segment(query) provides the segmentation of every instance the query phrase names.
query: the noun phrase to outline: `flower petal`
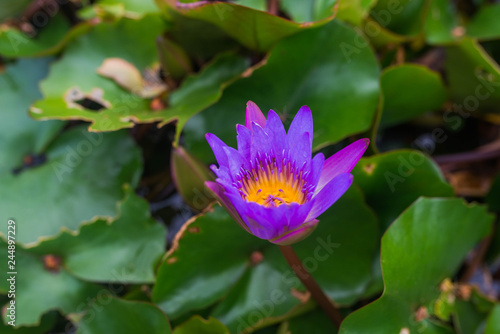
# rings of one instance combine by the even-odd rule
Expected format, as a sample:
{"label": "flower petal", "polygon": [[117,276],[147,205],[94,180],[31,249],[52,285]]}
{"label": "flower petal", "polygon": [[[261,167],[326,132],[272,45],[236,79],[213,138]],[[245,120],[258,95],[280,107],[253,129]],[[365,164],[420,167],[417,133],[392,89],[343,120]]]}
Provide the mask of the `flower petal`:
{"label": "flower petal", "polygon": [[350,173],[356,164],[363,155],[367,148],[369,143],[369,139],[365,138],[356,141],[338,152],[326,160],[317,186],[315,192],[316,195],[327,183],[340,174],[345,173]]}
{"label": "flower petal", "polygon": [[215,182],[209,181],[205,182],[206,187],[210,190],[221,206],[225,208],[230,215],[243,229],[250,233],[248,228],[243,221],[237,212],[232,203],[229,199],[225,194],[225,188],[221,185]]}
{"label": "flower petal", "polygon": [[232,178],[228,167],[223,166],[218,168],[216,165],[211,165],[210,168],[214,173],[218,179],[223,179],[221,180],[232,182]]}
{"label": "flower petal", "polygon": [[268,135],[260,125],[254,122],[252,125],[251,141],[251,145],[250,160],[252,164],[255,163],[255,159],[260,158],[269,157],[273,155],[273,147],[271,139]]}
{"label": "flower petal", "polygon": [[251,140],[251,131],[243,125],[237,124],[236,128],[237,130],[237,144],[238,150],[243,157],[248,160],[250,160]]}
{"label": "flower petal", "polygon": [[256,203],[245,201],[240,195],[226,192],[225,194],[229,199],[243,221],[248,228],[251,234],[253,234],[259,238],[267,240],[278,236],[279,224],[276,223],[275,216],[278,212],[274,210],[266,210],[269,209]]}
{"label": "flower petal", "polygon": [[316,187],[323,169],[324,164],[325,160],[323,153],[319,153],[314,156],[314,157],[311,162],[311,168],[310,166],[311,174],[308,180],[308,183],[315,187]]}
{"label": "flower petal", "polygon": [[238,151],[232,147],[226,146],[227,147],[223,147],[223,149],[227,156],[229,169],[232,176],[234,177],[239,174],[240,171],[242,167],[247,168],[248,167],[248,163]]}
{"label": "flower petal", "polygon": [[317,226],[318,220],[314,219],[304,224],[298,228],[294,230],[288,232],[274,239],[268,240],[271,242],[280,245],[288,245],[296,243],[302,240],[308,236],[314,231]]}
{"label": "flower petal", "polygon": [[309,133],[309,140],[308,145],[312,147],[313,129],[313,122],[311,110],[306,106],[302,106],[299,110],[293,120],[289,128],[287,138],[290,145],[295,145],[296,142],[302,140],[304,133]]}
{"label": "flower petal", "polygon": [[245,125],[248,129],[252,130],[252,122],[254,122],[258,124],[263,128],[264,128],[266,123],[266,119],[259,107],[253,102],[248,100],[246,110]]}
{"label": "flower petal", "polygon": [[271,140],[275,156],[277,161],[281,161],[283,157],[283,153],[284,149],[288,147],[287,140],[286,132],[282,122],[280,118],[274,110],[270,110],[268,114],[267,123],[266,121],[265,131],[268,135]]}
{"label": "flower petal", "polygon": [[228,159],[223,147],[227,147],[227,145],[215,135],[211,133],[207,133],[205,136],[206,139],[213,151],[219,166],[228,166]]}
{"label": "flower petal", "polygon": [[311,211],[313,204],[312,200],[302,204],[293,203],[289,204],[287,210],[285,214],[288,222],[288,229],[278,232],[283,233],[289,230],[295,230],[307,221],[306,219]]}
{"label": "flower petal", "polygon": [[348,173],[344,173],[339,175],[332,180],[317,194],[312,198],[313,204],[312,208],[306,219],[306,221],[314,219],[324,212],[344,194],[348,189],[352,183],[353,179],[352,174]]}
{"label": "flower petal", "polygon": [[289,157],[290,161],[295,163],[296,168],[302,168],[305,163],[306,165],[306,169],[309,170],[309,164],[311,160],[312,154],[312,147],[309,142],[311,137],[310,133],[306,132],[302,134],[299,140],[294,141],[290,142]]}

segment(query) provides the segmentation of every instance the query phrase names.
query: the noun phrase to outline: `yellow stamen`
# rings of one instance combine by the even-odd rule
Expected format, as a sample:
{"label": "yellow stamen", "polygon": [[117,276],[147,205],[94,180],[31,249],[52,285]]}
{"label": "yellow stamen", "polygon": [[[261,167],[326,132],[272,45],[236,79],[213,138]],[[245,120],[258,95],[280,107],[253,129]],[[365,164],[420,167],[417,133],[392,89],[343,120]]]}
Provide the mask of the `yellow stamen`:
{"label": "yellow stamen", "polygon": [[254,202],[267,207],[274,207],[283,204],[297,203],[302,205],[307,199],[307,193],[305,190],[306,183],[303,177],[303,171],[296,173],[289,163],[283,166],[280,172],[275,163],[271,164],[266,164],[265,167],[261,164],[245,175],[241,181],[241,193],[243,198],[250,202]]}

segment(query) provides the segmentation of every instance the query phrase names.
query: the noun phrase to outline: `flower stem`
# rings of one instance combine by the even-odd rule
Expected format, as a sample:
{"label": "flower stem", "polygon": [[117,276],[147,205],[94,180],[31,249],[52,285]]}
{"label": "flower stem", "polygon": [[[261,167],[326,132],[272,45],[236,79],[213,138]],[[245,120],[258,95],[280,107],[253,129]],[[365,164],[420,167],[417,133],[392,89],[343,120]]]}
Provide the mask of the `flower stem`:
{"label": "flower stem", "polygon": [[273,15],[278,15],[279,11],[279,0],[268,0],[267,2],[268,12]]}
{"label": "flower stem", "polygon": [[293,271],[310,293],[313,298],[316,302],[323,310],[334,324],[339,328],[343,318],[338,309],[325,294],[321,288],[304,266],[290,244],[285,246],[279,246],[280,249],[284,257]]}

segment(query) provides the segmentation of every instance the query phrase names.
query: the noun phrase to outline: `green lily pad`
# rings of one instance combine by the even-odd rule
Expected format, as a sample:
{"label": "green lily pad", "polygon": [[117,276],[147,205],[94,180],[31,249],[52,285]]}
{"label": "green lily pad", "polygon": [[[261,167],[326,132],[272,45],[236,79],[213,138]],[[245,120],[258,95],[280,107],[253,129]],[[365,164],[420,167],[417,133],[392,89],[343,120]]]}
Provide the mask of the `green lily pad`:
{"label": "green lily pad", "polygon": [[[16,245],[15,254],[15,267],[17,274],[15,278],[15,288],[16,326],[34,326],[39,324],[44,313],[53,310],[57,310],[63,314],[82,312],[87,306],[88,301],[105,289],[95,284],[82,281],[76,278],[60,266],[57,270],[50,270],[45,267],[44,257]],[[0,293],[7,294],[9,287],[8,281],[4,278],[0,283]],[[7,245],[4,240],[0,238],[0,248],[3,254],[7,254]],[[2,267],[4,273],[10,272],[5,263]],[[21,232],[22,226],[16,224],[16,232]],[[7,323],[8,319],[3,315],[3,321]]]}
{"label": "green lily pad", "polygon": [[281,0],[280,5],[281,9],[291,17],[294,21],[302,23],[307,22],[312,22],[328,18],[334,15],[336,19],[339,19],[353,24],[359,26],[363,19],[367,17],[371,8],[377,1],[371,0],[307,0],[303,1],[285,0]]}
{"label": "green lily pad", "polygon": [[136,112],[133,116],[143,121],[147,121],[151,122],[160,120],[162,125],[176,120],[177,124],[175,139],[175,145],[177,145],[183,128],[189,119],[201,111],[212,105],[219,100],[226,85],[238,77],[248,67],[248,61],[241,57],[232,53],[225,53],[217,57],[214,61],[204,68],[202,72],[186,78],[180,88],[170,94],[169,105],[166,109],[158,111],[154,113],[148,112]]}
{"label": "green lily pad", "polygon": [[164,313],[154,305],[149,303],[133,301],[127,301],[116,298],[110,296],[106,296],[96,300],[89,308],[78,325],[77,334],[115,333],[126,334],[148,333],[149,334],[171,334],[171,329],[168,319]]}
{"label": "green lily pad", "polygon": [[[308,238],[294,246],[298,255],[326,294],[338,304],[347,305],[354,303],[363,293],[371,278],[371,264],[377,245],[377,227],[375,217],[362,203],[363,200],[360,191],[353,187],[331,208],[321,216],[319,225],[315,232]],[[299,281],[283,260],[276,246],[272,246],[262,252],[264,260],[245,275],[216,307],[212,315],[222,321],[231,331],[240,333],[246,328],[256,329],[273,324],[309,310],[309,296],[301,294],[297,287]],[[242,291],[251,291],[248,294]]]}
{"label": "green lily pad", "polygon": [[494,334],[500,332],[500,304],[497,304],[493,309],[488,317],[485,330],[485,334]]}
{"label": "green lily pad", "polygon": [[[137,122],[149,123],[159,121],[163,124],[177,120],[178,124],[177,139],[184,124],[190,117],[217,101],[222,92],[223,85],[243,72],[247,66],[247,62],[244,58],[231,54],[223,54],[201,72],[186,79],[179,89],[169,94],[167,109],[156,111],[150,110],[150,100],[123,89],[113,80],[99,74],[98,69],[112,58],[122,59],[142,71],[157,61],[155,38],[162,32],[164,25],[158,15],[147,15],[140,20],[124,19],[111,23],[102,23],[94,27],[91,32],[77,39],[67,50],[64,57],[53,65],[48,78],[42,82],[41,88],[45,98],[33,104],[30,115],[36,119],[78,119],[92,122],[89,128],[93,131],[113,131],[118,129],[131,127]],[[98,105],[99,111],[84,107],[79,101],[89,99]],[[139,43],[142,48],[136,48]]]}
{"label": "green lily pad", "polygon": [[313,23],[302,24],[296,23],[268,13],[232,3],[218,2],[200,2],[193,4],[184,4],[173,7],[166,1],[159,1],[159,5],[170,19],[176,18],[176,14],[180,14],[184,17],[188,18],[192,18],[210,23],[218,27],[230,36],[249,49],[265,52],[270,50],[277,42],[286,37],[305,30],[325,24],[329,20],[325,20]]}
{"label": "green lily pad", "polygon": [[[76,232],[81,222],[92,219],[95,215],[110,216],[116,215],[116,204],[123,196],[122,185],[126,183],[136,185],[141,172],[141,157],[137,148],[126,132],[118,132],[107,134],[91,134],[81,127],[75,127],[55,138],[64,124],[60,122],[37,122],[30,119],[26,112],[30,102],[39,95],[35,85],[46,70],[47,60],[34,60],[32,61],[20,61],[13,65],[7,67],[7,72],[0,76],[0,93],[5,107],[3,121],[0,125],[1,148],[0,181],[0,195],[3,199],[0,204],[3,220],[14,219],[20,228],[16,239],[18,243],[32,246],[41,238],[57,235],[63,227]],[[7,225],[0,226],[0,235],[6,235]]]}
{"label": "green lily pad", "polygon": [[[212,304],[222,297],[246,270],[252,252],[256,249],[267,247],[267,242],[259,239],[247,233],[237,225],[223,209],[217,206],[212,211],[206,214],[202,214],[184,225],[183,229],[177,234],[175,243],[162,262],[157,274],[157,282],[153,290],[152,299],[170,318],[175,319],[188,311],[200,309]],[[202,253],[196,249],[201,246],[210,239],[211,247],[203,247]],[[197,275],[193,275],[193,268],[196,268]],[[216,242],[214,238],[219,238]]]}
{"label": "green lily pad", "polygon": [[461,300],[456,300],[454,307],[454,322],[458,329],[462,333],[480,333],[487,315],[487,313],[480,312],[473,304],[467,301]]}
{"label": "green lily pad", "polygon": [[174,330],[173,334],[190,334],[194,333],[201,334],[230,334],[227,328],[220,322],[216,319],[211,317],[206,320],[199,316],[193,316],[187,321],[178,326]]}
{"label": "green lily pad", "polygon": [[30,2],[32,0],[7,0],[0,2],[0,22],[3,21],[8,18],[17,16]]}
{"label": "green lily pad", "polygon": [[300,316],[292,318],[282,323],[277,333],[278,334],[301,334],[305,333],[312,334],[337,334],[337,328],[333,325],[331,321],[325,313],[320,309],[316,309],[316,310]]}
{"label": "green lily pad", "polygon": [[[381,119],[380,126],[384,127],[394,125],[411,119],[428,111],[432,111],[439,108],[445,101],[447,97],[447,93],[439,73],[433,71],[424,66],[412,64],[406,64],[402,65],[394,66],[385,69],[381,76],[381,88],[384,99],[384,105]],[[401,89],[411,82],[412,89]]]}
{"label": "green lily pad", "polygon": [[[402,43],[411,41],[414,38],[406,36],[397,34],[380,25],[377,21],[370,17],[367,17],[361,24],[362,30],[369,41],[369,45],[372,45],[376,48],[391,48],[391,46],[398,45],[402,44]],[[364,46],[358,42],[358,48]]]}
{"label": "green lily pad", "polygon": [[500,22],[498,19],[500,15],[500,4],[493,4],[481,6],[478,12],[474,16],[470,22],[466,26],[467,35],[473,38],[481,40],[487,40],[496,39],[500,38]]}
{"label": "green lily pad", "polygon": [[[0,331],[4,334],[44,334],[49,333],[54,326],[56,322],[58,317],[58,313],[56,311],[52,311],[47,313],[43,315],[38,326],[24,326],[20,327],[19,325],[13,326],[8,324],[4,324],[4,319],[0,319]],[[8,317],[7,319],[9,322],[10,320]]]}
{"label": "green lily pad", "polygon": [[156,13],[160,10],[156,5],[154,0],[97,0],[91,7],[87,7],[80,11],[79,16],[88,19],[96,17],[102,17],[106,18],[110,17],[120,18],[125,17],[135,19],[139,19],[148,14]]}
{"label": "green lily pad", "polygon": [[239,5],[249,7],[254,9],[262,11],[266,11],[267,9],[267,4],[266,0],[238,0],[234,2],[238,4]]}
{"label": "green lily pad", "polygon": [[[106,216],[111,217],[116,215],[116,202],[123,197],[122,185],[126,183],[137,184],[141,171],[141,159],[139,151],[126,132],[115,132],[107,134],[90,134],[82,127],[77,127],[64,133],[53,141],[45,150],[46,162],[39,166],[22,171],[18,175],[8,172],[0,176],[1,181],[0,196],[5,199],[0,202],[0,211],[5,221],[11,217],[22,227],[17,236],[17,241],[30,247],[43,239],[57,235],[64,229],[76,231],[81,223],[96,216]],[[5,236],[7,227],[5,225],[0,228],[0,232]]]}
{"label": "green lily pad", "polygon": [[227,88],[219,102],[191,119],[185,126],[185,146],[196,156],[206,162],[214,160],[204,135],[207,131],[215,134],[229,145],[235,147],[236,141],[234,125],[244,121],[246,101],[253,100],[266,114],[269,109],[276,110],[288,124],[296,112],[303,105],[308,105],[312,111],[315,125],[314,142],[315,147],[320,147],[337,141],[347,136],[367,130],[371,126],[378,102],[378,81],[379,71],[377,62],[371,49],[367,47],[360,49],[352,54],[344,54],[342,47],[351,45],[352,41],[361,38],[354,30],[337,21],[332,21],[322,27],[306,31],[288,38],[279,43],[270,54],[265,65],[254,70],[251,76],[240,79]]}
{"label": "green lily pad", "polygon": [[224,298],[215,308],[212,315],[226,325],[231,333],[242,333],[256,330],[282,321],[297,314],[303,313],[311,309],[312,305],[299,281],[288,266],[277,246],[264,248],[259,254],[263,257],[263,261],[244,274],[228,292]]}
{"label": "green lily pad", "polygon": [[[303,241],[294,246],[295,250],[306,266],[310,267],[316,280],[327,294],[339,305],[352,305],[363,294],[371,279],[372,265],[372,260],[376,253],[378,245],[378,221],[372,210],[365,204],[363,195],[357,186],[352,186],[340,200],[319,217],[320,222],[315,232]],[[319,247],[331,253],[323,262],[318,253]],[[317,268],[313,267],[312,253],[316,258],[318,264]],[[341,271],[342,275],[337,274]]]}
{"label": "green lily pad", "polygon": [[363,21],[369,16],[371,8],[376,4],[377,0],[340,0],[336,3],[338,4],[337,11],[335,16],[337,20],[338,19],[348,22],[357,26],[361,26]]}
{"label": "green lily pad", "polygon": [[[95,131],[110,131],[133,126],[131,119],[136,111],[149,110],[149,101],[122,89],[112,80],[98,74],[97,70],[107,58],[121,58],[134,65],[141,71],[153,65],[157,58],[155,39],[164,30],[164,24],[158,15],[147,15],[142,20],[124,19],[114,22],[108,22],[99,24],[93,27],[91,31],[75,40],[67,49],[63,58],[56,62],[52,67],[48,78],[41,83],[41,90],[45,98],[35,103],[31,109],[31,116],[37,119],[78,119],[92,122],[91,129]],[[83,101],[88,98],[97,105],[94,109],[84,107]]]}
{"label": "green lily pad", "polygon": [[79,24],[72,29],[69,23],[62,15],[58,15],[50,19],[50,20],[39,32],[36,37],[31,37],[14,27],[6,25],[0,25],[0,54],[5,57],[10,57],[14,58],[21,57],[30,57],[50,55],[55,54],[60,51],[71,41],[77,37],[87,32],[92,26],[93,22],[84,22]]}
{"label": "green lily pad", "polygon": [[366,198],[367,204],[373,208],[380,220],[382,232],[386,229],[402,212],[420,196],[445,197],[453,196],[453,189],[444,179],[437,165],[431,160],[419,151],[401,150],[377,155],[367,158],[362,158],[353,171],[355,183],[360,186]]}
{"label": "green lily pad", "polygon": [[[193,59],[206,62],[212,59],[222,52],[229,51],[241,48],[241,46],[222,29],[208,22],[184,16],[174,11],[168,11],[169,28],[165,36],[177,44]],[[203,30],[203,34],[199,33]]]}
{"label": "green lily pad", "polygon": [[24,157],[30,154],[40,154],[50,142],[56,133],[64,126],[63,122],[54,121],[46,122],[36,122],[29,118],[27,114],[30,103],[41,96],[38,90],[38,81],[47,75],[50,58],[32,60],[20,60],[6,67],[6,72],[0,75],[0,99],[4,107],[0,124],[0,175],[8,174],[21,165]]}
{"label": "green lily pad", "polygon": [[426,12],[425,7],[430,2],[426,0],[419,1],[405,0],[396,1],[390,0],[379,0],[371,10],[371,17],[375,19],[380,25],[397,34],[405,36],[414,37],[421,32],[423,19]]}
{"label": "green lily pad", "polygon": [[453,99],[457,102],[452,110],[463,119],[466,119],[475,113],[481,112],[496,111],[500,100],[500,67],[485,51],[477,42],[469,38],[463,38],[458,45],[447,48],[447,57],[445,65],[446,75],[449,85],[450,93]]}
{"label": "green lily pad", "polygon": [[452,43],[460,39],[465,32],[465,28],[460,28],[458,20],[457,10],[454,3],[446,0],[432,0],[430,4],[424,27],[426,39],[429,44],[435,44],[439,45]]}
{"label": "green lily pad", "polygon": [[[438,286],[444,279],[453,275],[471,248],[490,232],[493,216],[487,213],[485,207],[477,205],[464,203],[462,199],[442,199],[420,198],[394,222],[382,238],[381,261],[385,287],[383,296],[374,302],[350,314],[343,323],[339,333],[401,333],[402,329],[407,328],[409,332],[450,332],[450,330],[429,320],[421,308],[425,308],[440,295]],[[450,235],[454,238],[444,238]]]}
{"label": "green lily pad", "polygon": [[339,1],[335,0],[311,0],[299,1],[287,0],[283,0],[279,2],[281,9],[291,17],[293,21],[302,23],[307,22],[312,22],[330,17],[335,14],[334,5]]}
{"label": "green lily pad", "polygon": [[[119,215],[115,220],[103,219],[97,219],[92,222],[85,223],[76,234],[66,231],[54,238],[40,243],[32,252],[42,254],[56,254],[62,257],[65,269],[76,277],[88,281],[103,281],[121,283],[153,283],[155,279],[154,270],[154,265],[163,253],[166,245],[166,231],[164,227],[150,217],[148,203],[135,195],[131,189],[127,186],[125,198],[118,208]],[[101,254],[107,254],[103,258]]]}
{"label": "green lily pad", "polygon": [[[249,234],[237,225],[223,209],[215,207],[213,211],[199,216],[186,224],[176,237],[176,241],[159,268],[157,282],[153,290],[153,299],[173,320],[191,310],[202,309],[222,299],[211,314],[229,327],[230,332],[240,332],[249,328],[258,328],[279,322],[297,313],[305,312],[311,308],[308,297],[302,292],[301,284],[284,260],[277,246]],[[362,195],[356,188],[352,188],[331,208],[321,216],[319,226],[311,236],[293,247],[328,295],[341,305],[351,304],[358,299],[371,279],[371,264],[377,245],[377,226],[375,217],[363,203]],[[199,251],[208,241],[212,246]],[[200,274],[193,276],[193,267]]]}

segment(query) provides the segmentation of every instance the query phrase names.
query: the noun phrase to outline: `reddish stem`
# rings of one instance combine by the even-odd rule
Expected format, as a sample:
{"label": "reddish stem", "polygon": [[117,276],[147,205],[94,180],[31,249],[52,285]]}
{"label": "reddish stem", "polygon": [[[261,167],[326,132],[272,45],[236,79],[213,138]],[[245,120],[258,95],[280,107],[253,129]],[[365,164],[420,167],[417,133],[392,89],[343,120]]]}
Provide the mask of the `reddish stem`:
{"label": "reddish stem", "polygon": [[287,261],[289,265],[296,275],[311,294],[311,295],[316,302],[323,310],[338,329],[343,320],[343,318],[339,311],[329,298],[325,294],[321,288],[304,266],[290,244],[285,246],[279,246],[280,249],[284,257]]}
{"label": "reddish stem", "polygon": [[273,15],[278,15],[279,11],[279,0],[268,0],[267,8],[269,13]]}

